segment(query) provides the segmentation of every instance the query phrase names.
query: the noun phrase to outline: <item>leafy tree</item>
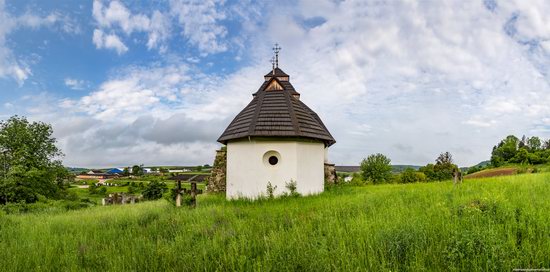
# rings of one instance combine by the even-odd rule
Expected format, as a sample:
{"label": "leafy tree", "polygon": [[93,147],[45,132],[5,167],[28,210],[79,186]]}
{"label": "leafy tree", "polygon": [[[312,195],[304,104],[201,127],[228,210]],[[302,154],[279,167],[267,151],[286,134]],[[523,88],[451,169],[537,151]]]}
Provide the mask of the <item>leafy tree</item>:
{"label": "leafy tree", "polygon": [[362,174],[365,180],[371,181],[374,183],[383,183],[389,181],[391,178],[391,173],[392,169],[391,164],[391,160],[384,155],[379,153],[370,155],[365,159],[361,163],[361,168]]}
{"label": "leafy tree", "polygon": [[169,170],[163,167],[160,167],[159,170],[160,173],[169,173]]}
{"label": "leafy tree", "polygon": [[129,176],[130,174],[129,168],[127,167],[126,166],[123,170],[122,175],[125,176]]}
{"label": "leafy tree", "polygon": [[542,146],[542,143],[539,137],[534,136],[534,137],[529,138],[527,141],[527,146],[529,149],[529,150],[533,152],[536,151],[540,150]]}
{"label": "leafy tree", "polygon": [[453,173],[458,170],[458,168],[453,162],[452,156],[449,152],[445,152],[440,154],[436,160],[436,165],[435,163],[434,169],[435,175],[437,180],[441,181],[443,180],[450,179],[453,177]]}
{"label": "leafy tree", "polygon": [[509,160],[510,162],[519,163],[527,163],[529,162],[528,157],[529,159],[529,153],[526,148],[520,148],[519,150],[514,157]]}
{"label": "leafy tree", "polygon": [[445,152],[440,154],[436,160],[436,164],[428,164],[425,166],[420,168],[419,171],[425,174],[426,178],[430,181],[440,181],[452,178],[454,172],[458,170],[458,166],[456,166],[453,162],[452,156],[449,152]]}
{"label": "leafy tree", "polygon": [[24,117],[14,116],[0,123],[0,205],[9,202],[24,202],[31,203],[37,201],[40,195],[51,198],[57,198],[62,196],[63,182],[70,176],[68,172],[62,165],[59,159],[63,155],[56,145],[56,139],[52,137],[52,126],[41,122],[30,122]]}
{"label": "leafy tree", "polygon": [[132,166],[132,175],[137,176],[143,176],[144,174],[144,172],[143,165],[136,165]]}
{"label": "leafy tree", "polygon": [[428,180],[432,181],[437,180],[438,180],[438,177],[435,171],[435,165],[430,163],[425,166],[421,167],[420,167],[419,171],[423,173],[424,173]]}
{"label": "leafy tree", "polygon": [[150,200],[154,200],[162,198],[163,194],[168,190],[166,183],[154,180],[154,181],[149,182],[149,184],[144,189],[142,194],[145,199]]}
{"label": "leafy tree", "polygon": [[203,167],[203,166],[200,165],[195,168],[197,172],[201,172]]}

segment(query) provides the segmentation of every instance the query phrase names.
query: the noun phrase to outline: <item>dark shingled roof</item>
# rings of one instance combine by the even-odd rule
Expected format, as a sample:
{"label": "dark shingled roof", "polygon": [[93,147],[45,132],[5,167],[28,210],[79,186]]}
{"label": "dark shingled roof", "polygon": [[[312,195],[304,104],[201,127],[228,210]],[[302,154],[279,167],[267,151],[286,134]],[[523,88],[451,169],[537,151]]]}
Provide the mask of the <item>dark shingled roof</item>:
{"label": "dark shingled roof", "polygon": [[[289,77],[280,69],[276,67],[275,76],[271,72],[266,75],[266,80],[255,94],[253,94],[253,99],[234,119],[219,138],[218,142],[225,144],[229,141],[249,137],[293,137],[313,139],[323,141],[328,147],[336,142],[317,114],[298,99],[299,94],[289,82],[285,80],[279,80],[279,77]],[[282,86],[282,90],[267,90],[267,87],[274,81]]]}
{"label": "dark shingled roof", "polygon": [[[265,77],[269,77],[274,75],[279,77],[284,76],[288,76],[286,77],[290,76],[287,74],[281,69],[277,67],[278,68],[276,68],[265,75]],[[275,74],[272,73],[275,72]]]}

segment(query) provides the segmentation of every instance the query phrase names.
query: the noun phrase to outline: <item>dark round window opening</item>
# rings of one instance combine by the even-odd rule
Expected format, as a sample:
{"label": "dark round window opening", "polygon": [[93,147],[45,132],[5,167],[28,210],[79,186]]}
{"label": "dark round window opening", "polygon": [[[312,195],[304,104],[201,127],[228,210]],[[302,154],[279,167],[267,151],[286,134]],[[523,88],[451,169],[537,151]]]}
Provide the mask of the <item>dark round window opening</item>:
{"label": "dark round window opening", "polygon": [[275,156],[270,156],[268,160],[269,164],[272,165],[276,165],[278,162],[278,158]]}

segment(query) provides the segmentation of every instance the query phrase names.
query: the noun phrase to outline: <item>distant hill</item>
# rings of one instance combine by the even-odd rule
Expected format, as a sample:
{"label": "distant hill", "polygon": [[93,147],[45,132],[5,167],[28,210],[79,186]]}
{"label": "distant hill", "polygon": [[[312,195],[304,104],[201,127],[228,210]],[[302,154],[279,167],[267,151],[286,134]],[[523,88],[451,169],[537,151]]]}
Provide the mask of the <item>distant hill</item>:
{"label": "distant hill", "polygon": [[[337,172],[346,172],[351,173],[360,171],[360,166],[342,166],[336,165],[335,167]],[[395,173],[399,173],[404,171],[405,169],[410,168],[417,170],[422,166],[412,165],[392,165],[392,172]]]}
{"label": "distant hill", "polygon": [[408,168],[411,168],[415,170],[417,170],[422,166],[412,165],[392,165],[392,172],[397,173],[398,173],[402,172]]}
{"label": "distant hill", "polygon": [[85,168],[78,168],[70,167],[66,167],[67,170],[71,173],[79,173],[89,171],[89,169]]}
{"label": "distant hill", "polygon": [[483,161],[473,166],[470,167],[475,167],[479,166],[480,167],[484,167],[488,165],[490,165],[491,162],[488,160],[484,161]]}

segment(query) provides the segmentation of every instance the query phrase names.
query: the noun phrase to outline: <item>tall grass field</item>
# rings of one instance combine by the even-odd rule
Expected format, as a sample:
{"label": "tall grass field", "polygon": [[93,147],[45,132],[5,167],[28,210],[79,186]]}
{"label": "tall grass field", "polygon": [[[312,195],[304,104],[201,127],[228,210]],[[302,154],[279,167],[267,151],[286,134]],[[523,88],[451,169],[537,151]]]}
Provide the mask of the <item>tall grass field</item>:
{"label": "tall grass field", "polygon": [[123,206],[95,207],[77,211],[16,215],[0,213],[0,271],[289,271],[510,271],[515,268],[550,268],[550,172],[484,179],[469,179],[459,186],[454,186],[451,182],[354,187],[348,186],[334,187],[319,196],[256,201],[225,201],[221,195],[200,195],[196,209],[178,208],[164,200]]}

